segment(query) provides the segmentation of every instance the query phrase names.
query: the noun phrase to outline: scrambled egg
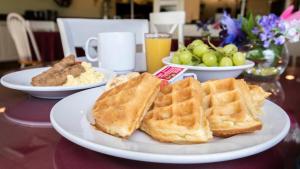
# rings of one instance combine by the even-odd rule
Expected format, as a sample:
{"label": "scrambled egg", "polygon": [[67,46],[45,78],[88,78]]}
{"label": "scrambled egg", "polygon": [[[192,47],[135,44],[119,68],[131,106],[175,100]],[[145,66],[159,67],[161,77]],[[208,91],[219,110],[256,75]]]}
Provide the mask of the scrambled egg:
{"label": "scrambled egg", "polygon": [[85,70],[85,72],[80,74],[80,76],[76,77],[69,75],[67,76],[67,80],[65,84],[62,85],[64,86],[75,86],[82,85],[93,84],[101,82],[104,78],[104,74],[95,70],[91,65],[91,64],[86,62],[82,62],[81,64]]}

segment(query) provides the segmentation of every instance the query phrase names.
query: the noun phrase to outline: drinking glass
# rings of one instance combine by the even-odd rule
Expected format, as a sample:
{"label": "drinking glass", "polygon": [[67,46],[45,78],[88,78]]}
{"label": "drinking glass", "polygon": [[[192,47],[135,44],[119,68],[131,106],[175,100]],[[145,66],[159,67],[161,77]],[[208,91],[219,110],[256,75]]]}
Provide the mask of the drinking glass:
{"label": "drinking glass", "polygon": [[171,35],[167,33],[146,33],[145,36],[146,53],[147,67],[147,72],[152,73],[156,72],[158,70],[162,67],[163,67],[162,58],[163,58],[170,55],[171,45]]}

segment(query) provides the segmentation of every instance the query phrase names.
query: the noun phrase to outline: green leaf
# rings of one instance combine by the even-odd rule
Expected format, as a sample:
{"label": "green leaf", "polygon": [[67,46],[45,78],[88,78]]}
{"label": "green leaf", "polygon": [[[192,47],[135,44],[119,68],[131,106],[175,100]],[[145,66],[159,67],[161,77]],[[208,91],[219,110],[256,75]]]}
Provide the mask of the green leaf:
{"label": "green leaf", "polygon": [[253,19],[253,15],[254,14],[250,13],[248,21],[248,27],[251,31],[254,27],[255,25],[254,17]]}
{"label": "green leaf", "polygon": [[276,57],[279,58],[280,58],[282,53],[283,47],[283,45],[276,45],[272,43],[270,47],[270,49],[274,51]]}
{"label": "green leaf", "polygon": [[252,13],[250,13],[246,16],[248,17],[243,17],[242,20],[242,29],[247,35],[250,40],[254,40],[258,38],[252,33],[253,28],[257,25],[254,23],[256,23],[255,21]]}
{"label": "green leaf", "polygon": [[242,20],[242,30],[246,32],[247,32],[248,19],[247,21],[247,19],[243,17]]}
{"label": "green leaf", "polygon": [[259,16],[258,14],[255,18],[255,22],[256,20],[258,22],[261,18],[260,14]]}
{"label": "green leaf", "polygon": [[246,54],[247,59],[254,60],[264,60],[264,56],[262,50],[263,49],[257,48],[259,49],[254,49],[247,52],[247,56]]}

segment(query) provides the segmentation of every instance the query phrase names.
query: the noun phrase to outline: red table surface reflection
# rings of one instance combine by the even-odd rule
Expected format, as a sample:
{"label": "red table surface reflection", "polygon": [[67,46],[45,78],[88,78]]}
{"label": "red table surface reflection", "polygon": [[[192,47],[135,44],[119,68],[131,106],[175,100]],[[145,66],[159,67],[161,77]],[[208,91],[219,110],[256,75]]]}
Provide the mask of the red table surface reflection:
{"label": "red table surface reflection", "polygon": [[[118,158],[106,155],[89,150],[72,143],[61,136],[52,128],[49,126],[49,112],[51,108],[58,100],[37,99],[21,92],[0,87],[0,106],[6,106],[5,113],[0,113],[0,169],[97,169],[101,168],[108,169],[127,169],[131,168],[138,169],[142,168],[145,169],[196,169],[200,168],[211,169],[281,169],[300,168],[300,130],[299,126],[300,122],[300,69],[293,70],[289,69],[281,78],[279,81],[264,83],[259,83],[270,89],[274,94],[271,99],[281,106],[288,114],[291,120],[291,128],[286,138],[277,145],[270,149],[261,153],[240,159],[222,162],[205,164],[178,164],[165,164],[142,162]],[[31,124],[33,126],[20,125],[20,122]]]}

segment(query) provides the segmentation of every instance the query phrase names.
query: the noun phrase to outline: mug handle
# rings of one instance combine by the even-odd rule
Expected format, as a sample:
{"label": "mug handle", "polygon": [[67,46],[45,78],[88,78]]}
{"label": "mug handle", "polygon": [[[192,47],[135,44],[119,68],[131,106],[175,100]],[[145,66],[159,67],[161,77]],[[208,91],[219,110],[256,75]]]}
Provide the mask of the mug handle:
{"label": "mug handle", "polygon": [[94,62],[98,60],[97,56],[95,57],[91,57],[91,55],[89,53],[89,48],[91,41],[97,41],[97,38],[95,37],[91,37],[86,41],[85,48],[85,52],[86,56],[89,61]]}

